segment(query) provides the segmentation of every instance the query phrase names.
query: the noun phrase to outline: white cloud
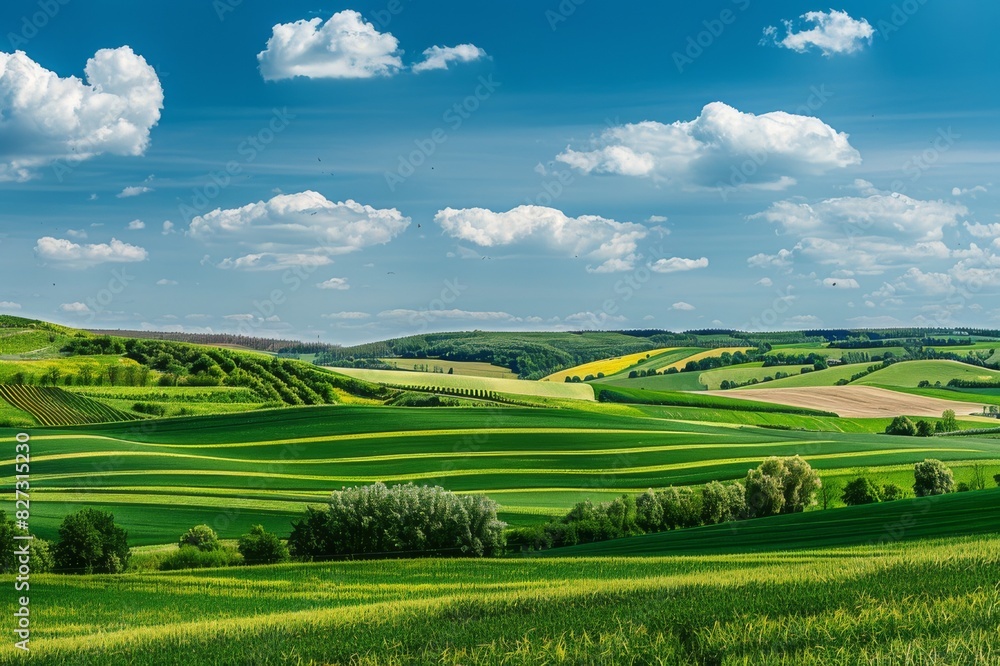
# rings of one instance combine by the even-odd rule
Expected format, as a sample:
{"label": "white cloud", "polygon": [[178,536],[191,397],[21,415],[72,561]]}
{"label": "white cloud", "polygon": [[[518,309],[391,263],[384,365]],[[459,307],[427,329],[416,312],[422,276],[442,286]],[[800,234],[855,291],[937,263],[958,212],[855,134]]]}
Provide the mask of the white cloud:
{"label": "white cloud", "polygon": [[145,223],[139,219],[131,220],[127,226],[127,230],[140,230],[145,229]]}
{"label": "white cloud", "polygon": [[71,303],[65,303],[60,305],[59,308],[61,312],[75,314],[87,314],[93,312],[85,303],[79,302],[73,302]]}
{"label": "white cloud", "polygon": [[587,271],[599,273],[632,270],[638,257],[638,242],[648,235],[649,230],[641,224],[621,222],[593,215],[570,217],[558,209],[539,206],[523,205],[506,212],[496,212],[481,208],[454,209],[448,208],[438,211],[434,219],[448,235],[484,247],[506,246],[521,242],[539,242],[564,255],[584,258],[597,264],[587,266]]}
{"label": "white cloud", "polygon": [[754,284],[758,286],[769,287],[773,286],[773,280],[767,277],[763,277]]}
{"label": "white cloud", "polygon": [[664,223],[668,221],[668,217],[660,215],[652,215],[647,218],[647,222],[654,223]]}
{"label": "white cloud", "polygon": [[236,209],[216,210],[192,219],[189,228],[190,236],[204,241],[239,245],[250,251],[246,256],[225,259],[219,267],[261,269],[265,265],[274,269],[296,264],[314,266],[332,264],[331,256],[357,251],[369,246],[387,243],[400,234],[410,225],[410,219],[395,209],[378,209],[350,200],[334,203],[313,190],[300,193],[278,195],[266,202],[260,201]]}
{"label": "white cloud", "polygon": [[68,229],[66,232],[67,235],[73,238],[82,239],[87,239],[87,232],[84,230],[80,230]]}
{"label": "white cloud", "polygon": [[322,78],[351,79],[393,75],[404,67],[399,57],[398,40],[389,33],[381,33],[357,11],[345,10],[335,14],[325,22],[318,18],[273,26],[271,36],[264,51],[257,55],[263,79],[270,81],[286,79],[300,76],[313,79]]}
{"label": "white cloud", "polygon": [[224,315],[223,318],[224,319],[232,321],[251,321],[257,318],[253,314],[232,314],[228,315]]}
{"label": "white cloud", "polygon": [[369,313],[354,311],[344,311],[333,313],[320,315],[324,318],[335,320],[353,321],[367,319],[371,317]]}
{"label": "white cloud", "polygon": [[14,311],[21,310],[22,306],[18,303],[10,301],[0,301],[0,310]]}
{"label": "white cloud", "polygon": [[68,169],[79,162],[105,153],[129,156],[143,155],[148,145],[150,130],[159,120],[163,102],[163,92],[155,71],[127,45],[116,49],[101,49],[85,65],[86,82],[74,76],[62,78],[30,59],[24,52],[0,53],[0,166],[0,181],[24,181],[36,175],[41,167],[62,161],[58,169]]}
{"label": "white cloud", "polygon": [[997,239],[1000,235],[1000,223],[983,224],[966,222],[964,225],[969,234],[977,238],[982,238]]}
{"label": "white cloud", "polygon": [[116,198],[126,198],[135,197],[145,193],[152,192],[152,188],[144,186],[127,186],[120,193],[116,195]]}
{"label": "white cloud", "polygon": [[162,235],[168,235],[176,233],[174,223],[168,220],[163,222],[162,227]]}
{"label": "white cloud", "polygon": [[846,197],[829,199],[813,204],[779,200],[764,212],[750,216],[750,220],[762,220],[772,223],[787,234],[800,238],[792,249],[783,249],[776,255],[759,254],[748,259],[749,265],[759,267],[789,267],[799,258],[811,260],[821,265],[845,268],[859,274],[881,274],[890,267],[949,257],[950,251],[943,241],[945,229],[956,226],[968,212],[965,206],[941,201],[913,199],[901,194],[880,193],[865,197]]}
{"label": "white cloud", "polygon": [[604,312],[596,313],[585,311],[572,314],[567,316],[562,319],[564,323],[580,327],[601,328],[606,327],[623,322],[628,320],[622,315],[610,315]]}
{"label": "white cloud", "polygon": [[817,48],[827,57],[837,54],[846,54],[858,52],[871,42],[875,31],[865,19],[854,19],[844,11],[831,10],[830,12],[814,11],[803,14],[800,18],[814,27],[796,32],[792,21],[785,21],[786,36],[782,39],[777,39],[778,29],[772,25],[765,29],[765,38],[762,43],[771,43],[801,53],[806,52],[812,48]]}
{"label": "white cloud", "polygon": [[148,254],[144,248],[121,242],[113,238],[108,244],[95,244],[81,245],[65,239],[58,239],[51,237],[45,237],[38,239],[34,250],[41,259],[61,264],[69,268],[85,268],[105,263],[116,263],[137,262],[147,260]]}
{"label": "white cloud", "polygon": [[840,289],[858,289],[860,286],[856,279],[850,278],[842,278],[828,277],[823,280],[823,286]]}
{"label": "white cloud", "polygon": [[977,185],[971,188],[966,188],[954,187],[952,190],[952,195],[956,197],[961,196],[970,195],[974,198],[977,193],[984,193],[988,192],[987,188],[981,185]]}
{"label": "white cloud", "polygon": [[697,259],[691,259],[678,257],[674,257],[669,259],[662,258],[651,264],[650,269],[655,272],[662,273],[668,273],[688,271],[697,269],[706,268],[709,264],[709,260],[704,257]]}
{"label": "white cloud", "polygon": [[155,285],[162,286],[171,286],[176,285],[179,283],[174,280],[164,278],[157,281]]}
{"label": "white cloud", "polygon": [[681,301],[675,303],[671,305],[671,310],[684,311],[692,311],[696,309],[694,306],[686,302]]}
{"label": "white cloud", "polygon": [[882,315],[878,316],[860,316],[846,319],[852,328],[890,328],[899,327],[905,325],[902,321],[895,317],[887,315]]}
{"label": "white cloud", "polygon": [[509,313],[500,311],[469,311],[457,309],[442,310],[438,309],[432,310],[394,309],[379,312],[377,316],[382,319],[415,321],[452,320],[463,320],[485,322],[518,322],[524,320]]}
{"label": "white cloud", "polygon": [[351,289],[347,278],[329,278],[331,279],[315,284],[318,288],[326,290],[346,290]]}
{"label": "white cloud", "polygon": [[471,62],[487,56],[486,51],[472,44],[468,43],[450,47],[433,46],[423,51],[424,60],[413,65],[412,71],[416,73],[425,71],[447,69],[451,62]]}
{"label": "white cloud", "polygon": [[[742,112],[721,102],[714,102],[705,106],[694,121],[677,121],[669,125],[653,121],[610,127],[594,140],[589,149],[577,150],[569,147],[555,158],[584,173],[606,173],[674,181],[692,187],[735,187],[767,189],[783,189],[797,182],[790,174],[816,174],[861,163],[860,153],[849,143],[847,134],[835,130],[817,118],[778,111],[758,115]],[[751,162],[754,168],[741,171],[736,167]]]}

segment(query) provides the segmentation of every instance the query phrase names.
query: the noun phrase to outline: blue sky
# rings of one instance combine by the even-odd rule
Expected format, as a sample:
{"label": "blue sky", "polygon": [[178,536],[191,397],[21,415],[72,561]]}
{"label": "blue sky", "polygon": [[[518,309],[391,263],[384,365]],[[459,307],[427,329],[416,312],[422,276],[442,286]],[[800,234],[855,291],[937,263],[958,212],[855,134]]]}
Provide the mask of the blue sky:
{"label": "blue sky", "polygon": [[894,1],[819,3],[722,0],[701,3],[509,2],[487,8],[478,3],[390,1],[345,3],[263,2],[144,2],[126,15],[111,2],[17,0],[0,9],[0,310],[85,327],[223,331],[348,343],[426,331],[463,329],[700,328],[782,329],[845,326],[1000,326],[1000,209],[997,202],[999,57],[988,32],[1000,19],[997,3]]}

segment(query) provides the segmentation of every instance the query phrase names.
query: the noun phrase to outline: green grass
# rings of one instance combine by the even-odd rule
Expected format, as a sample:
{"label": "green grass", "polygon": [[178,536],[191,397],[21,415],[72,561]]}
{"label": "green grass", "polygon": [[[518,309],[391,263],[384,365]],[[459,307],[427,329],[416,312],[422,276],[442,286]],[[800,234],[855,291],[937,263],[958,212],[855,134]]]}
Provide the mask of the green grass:
{"label": "green grass", "polygon": [[915,498],[861,506],[815,511],[670,531],[545,551],[545,555],[554,557],[599,556],[643,556],[677,554],[775,551],[881,543],[946,536],[1000,534],[1000,488],[988,490]]}
{"label": "green grass", "polygon": [[[794,388],[828,386],[834,386],[840,379],[849,380],[855,374],[865,371],[871,364],[853,364],[831,367],[825,370],[814,371],[803,374],[799,374],[771,382],[744,387],[735,390],[753,390],[757,388]],[[783,366],[775,366],[770,370],[777,371],[781,370]]]}
{"label": "green grass", "polygon": [[643,389],[657,391],[697,391],[706,390],[706,386],[702,384],[699,378],[702,373],[696,372],[677,372],[679,373],[664,374],[630,379],[626,376],[618,376],[614,378],[595,380],[594,384],[618,387],[629,389]]}
{"label": "green grass", "polygon": [[[508,664],[955,664],[987,666],[1000,661],[1000,593],[995,586],[1000,554],[995,538],[957,538],[869,547],[827,548],[786,553],[657,557],[487,560],[408,560],[306,564],[100,576],[31,576],[32,660],[53,665],[299,664]],[[0,663],[20,662],[9,639],[0,648]]]}
{"label": "green grass", "polygon": [[139,366],[134,361],[118,356],[108,356],[94,355],[92,356],[82,356],[51,358],[32,360],[0,360],[0,383],[11,383],[17,373],[21,373],[34,378],[34,384],[47,372],[53,368],[58,369],[63,377],[70,374],[78,376],[82,369],[88,368],[94,377],[101,376],[109,365],[130,365]]}
{"label": "green grass", "polygon": [[634,370],[649,370],[662,367],[696,354],[706,351],[706,348],[696,347],[681,347],[641,361],[635,365],[612,375],[608,375],[603,381],[607,380],[627,378],[629,373]]}
{"label": "green grass", "polygon": [[772,354],[782,353],[788,355],[807,355],[812,353],[829,358],[841,359],[844,354],[852,352],[866,353],[872,356],[882,356],[888,351],[898,357],[906,354],[906,350],[903,346],[895,347],[850,349],[830,348],[823,343],[816,343],[812,344],[773,345]]}
{"label": "green grass", "polygon": [[114,408],[100,401],[81,395],[74,394],[55,387],[40,387],[28,385],[8,385],[0,384],[0,399],[17,408],[31,414],[34,419],[42,425],[49,426],[72,425],[134,420],[140,418],[132,413]]}
{"label": "green grass", "polygon": [[14,329],[0,328],[0,357],[38,357],[56,354],[60,348],[70,339],[67,335],[54,331],[46,331],[31,329]]}
{"label": "green grass", "polygon": [[755,379],[760,381],[767,377],[774,377],[777,372],[782,372],[791,376],[799,375],[802,368],[813,367],[805,365],[781,366],[763,367],[763,363],[751,363],[708,371],[700,374],[699,381],[710,390],[718,390],[722,382],[726,380],[738,383],[743,383]]}
{"label": "green grass", "polygon": [[517,379],[517,375],[508,368],[497,366],[489,363],[452,361],[435,358],[414,359],[402,358],[384,358],[380,360],[396,369],[409,371],[441,373],[446,375],[451,369],[455,375],[463,376]]}

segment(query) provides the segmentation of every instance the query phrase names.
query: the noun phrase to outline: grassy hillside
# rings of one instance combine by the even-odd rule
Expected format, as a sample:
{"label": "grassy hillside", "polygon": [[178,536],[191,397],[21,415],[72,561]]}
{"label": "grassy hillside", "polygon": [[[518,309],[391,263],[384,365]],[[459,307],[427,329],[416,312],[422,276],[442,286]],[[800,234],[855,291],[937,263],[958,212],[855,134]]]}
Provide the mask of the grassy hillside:
{"label": "grassy hillside", "polygon": [[971,381],[1000,382],[1000,372],[977,367],[954,361],[940,360],[919,360],[897,363],[869,375],[857,381],[858,384],[875,385],[890,387],[903,387],[916,388],[921,381],[929,381],[932,385],[939,381],[944,385],[954,378]]}
{"label": "grassy hillside", "polygon": [[[609,492],[641,492],[647,488],[739,478],[768,455],[802,455],[820,471],[909,464],[930,457],[948,460],[994,460],[997,456],[995,441],[974,439],[914,438],[724,427],[664,420],[651,413],[645,418],[560,410],[505,408],[414,409],[375,407],[313,407],[252,412],[244,414],[162,419],[137,423],[39,429],[32,432],[33,529],[50,539],[63,515],[85,504],[111,508],[129,529],[136,544],[173,542],[184,522],[216,524],[222,536],[233,537],[257,518],[287,534],[290,518],[334,489],[373,482],[435,484],[454,491],[491,494],[502,504],[505,518],[521,525],[563,512],[578,500],[607,498]],[[14,431],[0,429],[1,438],[13,438]]]}
{"label": "grassy hillside", "polygon": [[891,502],[793,514],[671,531],[546,551],[545,555],[557,557],[593,556],[649,556],[653,555],[752,552],[835,547],[941,537],[985,534],[1000,535],[1000,487],[987,490],[900,500]]}
{"label": "grassy hillside", "polygon": [[[44,664],[189,664],[193,653],[204,663],[471,664],[827,664],[939,663],[984,666],[1000,662],[1000,641],[996,641],[1000,600],[995,584],[1000,555],[996,539],[969,538],[769,554],[687,557],[496,560],[408,560],[287,565],[118,576],[32,576],[32,657]],[[9,640],[0,647],[0,659],[12,663],[14,648]]]}
{"label": "grassy hillside", "polygon": [[444,374],[449,373],[464,376],[516,379],[517,375],[508,368],[493,365],[488,363],[456,361],[450,361],[433,358],[414,359],[396,358],[378,359],[392,369],[422,372],[440,373]]}
{"label": "grassy hillside", "polygon": [[595,393],[600,401],[632,404],[665,405],[691,407],[700,407],[712,409],[730,409],[740,411],[779,412],[820,416],[836,416],[835,413],[800,407],[744,399],[730,398],[719,395],[700,395],[696,393],[659,391],[632,388],[625,386],[611,386],[600,384],[594,384]]}

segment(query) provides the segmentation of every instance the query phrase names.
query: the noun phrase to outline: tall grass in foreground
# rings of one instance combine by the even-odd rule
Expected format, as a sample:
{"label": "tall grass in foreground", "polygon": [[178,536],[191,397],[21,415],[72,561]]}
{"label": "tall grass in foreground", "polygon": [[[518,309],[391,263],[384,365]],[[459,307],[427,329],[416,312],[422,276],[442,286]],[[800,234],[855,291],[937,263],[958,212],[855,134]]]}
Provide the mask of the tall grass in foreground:
{"label": "tall grass in foreground", "polygon": [[[643,664],[992,664],[1000,662],[1000,539],[969,538],[779,554],[660,558],[589,558],[554,560],[442,560],[355,562],[95,577],[32,577],[33,662],[44,664]],[[16,662],[9,644],[0,648],[0,663]]]}

